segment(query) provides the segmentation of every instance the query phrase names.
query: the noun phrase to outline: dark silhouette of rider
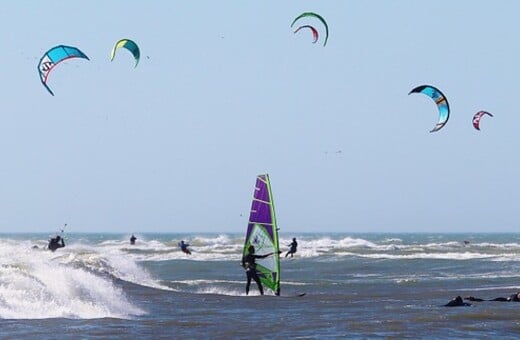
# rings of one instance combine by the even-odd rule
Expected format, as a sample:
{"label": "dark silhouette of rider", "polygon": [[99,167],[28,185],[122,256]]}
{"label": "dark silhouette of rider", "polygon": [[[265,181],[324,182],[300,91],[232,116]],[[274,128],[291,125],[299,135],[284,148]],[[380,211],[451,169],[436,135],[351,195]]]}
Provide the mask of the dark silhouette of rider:
{"label": "dark silhouette of rider", "polygon": [[293,256],[293,254],[296,253],[298,244],[297,243],[296,238],[293,238],[292,243],[289,245],[290,249],[286,254],[285,257],[288,257],[286,256],[291,255],[292,258]]}
{"label": "dark silhouette of rider", "polygon": [[130,239],[130,243],[131,245],[135,245],[135,242],[137,238],[132,234],[131,238]]}
{"label": "dark silhouette of rider", "polygon": [[51,238],[48,245],[48,249],[54,252],[56,249],[60,248],[65,247],[64,240],[63,238],[58,235],[54,238]]}
{"label": "dark silhouette of rider", "polygon": [[189,244],[184,242],[184,240],[181,240],[180,244],[179,242],[179,246],[183,252],[189,255],[191,255],[191,251],[187,248],[189,245]]}
{"label": "dark silhouette of rider", "polygon": [[263,287],[262,285],[256,269],[256,259],[260,259],[265,258],[274,254],[272,253],[261,255],[255,255],[255,249],[253,245],[250,245],[248,249],[248,254],[242,257],[242,265],[246,271],[247,278],[246,291],[246,295],[248,295],[252,278],[257,284],[260,294],[264,295]]}

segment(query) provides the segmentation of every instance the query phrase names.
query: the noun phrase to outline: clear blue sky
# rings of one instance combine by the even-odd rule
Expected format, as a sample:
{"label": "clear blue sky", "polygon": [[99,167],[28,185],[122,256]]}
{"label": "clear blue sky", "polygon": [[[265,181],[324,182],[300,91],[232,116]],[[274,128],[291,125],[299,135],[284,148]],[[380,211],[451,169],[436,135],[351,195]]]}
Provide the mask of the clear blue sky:
{"label": "clear blue sky", "polygon": [[[0,115],[0,232],[49,231],[69,222],[72,231],[143,232],[242,232],[246,226],[256,174],[268,172],[271,177],[279,225],[283,232],[347,232],[518,231],[520,119],[518,96],[520,11],[519,1],[361,1],[13,1],[3,4],[0,14],[2,95]],[[72,60],[60,64],[48,78],[55,95],[51,97],[38,80],[37,63],[44,52],[58,44],[78,46],[92,61]],[[316,11],[327,20],[331,32],[327,47],[312,43],[310,31],[293,34],[289,23],[303,11]],[[452,110],[449,122],[439,133],[428,133],[437,121],[437,110],[429,97],[407,94],[415,85],[434,84],[447,95]],[[135,70],[130,54],[121,50],[112,63],[108,57],[113,44],[121,38],[131,38],[141,46],[141,62]],[[472,128],[471,117],[481,109],[495,114],[482,120],[480,133]],[[324,35],[320,23],[310,22]]]}

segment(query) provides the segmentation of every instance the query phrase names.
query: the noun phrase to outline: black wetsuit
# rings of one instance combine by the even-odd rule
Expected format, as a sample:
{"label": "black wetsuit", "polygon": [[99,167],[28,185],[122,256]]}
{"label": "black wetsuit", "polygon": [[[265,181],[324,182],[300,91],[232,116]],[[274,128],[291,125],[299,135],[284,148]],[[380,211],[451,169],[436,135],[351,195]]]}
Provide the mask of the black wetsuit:
{"label": "black wetsuit", "polygon": [[131,245],[135,245],[136,238],[133,234],[130,239],[130,241]]}
{"label": "black wetsuit", "polygon": [[[52,238],[49,242],[48,247],[48,249],[54,252],[56,249],[60,248],[65,247],[64,240],[64,239],[58,236],[56,238]],[[60,242],[61,240],[61,244]]]}
{"label": "black wetsuit", "polygon": [[182,251],[187,254],[191,254],[191,251],[187,248],[189,245],[189,244],[182,242],[180,242],[179,245]]}
{"label": "black wetsuit", "polygon": [[296,253],[297,249],[297,245],[298,245],[296,241],[297,240],[293,240],[293,242],[288,246],[290,246],[290,250],[286,253],[285,257],[288,257],[286,256],[291,255],[292,258],[293,256],[293,254]]}
{"label": "black wetsuit", "polygon": [[246,271],[247,278],[246,291],[246,295],[248,295],[252,278],[256,282],[261,295],[264,295],[263,287],[257,273],[256,268],[256,259],[260,259],[265,258],[272,254],[260,255],[255,255],[250,253],[242,258],[242,265]]}

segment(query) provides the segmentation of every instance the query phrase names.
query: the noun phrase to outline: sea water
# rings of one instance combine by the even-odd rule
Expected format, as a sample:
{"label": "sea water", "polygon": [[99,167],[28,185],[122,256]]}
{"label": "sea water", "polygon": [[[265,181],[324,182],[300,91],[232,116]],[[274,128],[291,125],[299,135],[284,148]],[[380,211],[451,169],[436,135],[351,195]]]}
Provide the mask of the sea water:
{"label": "sea water", "polygon": [[[501,296],[506,297],[520,290],[520,234],[293,234],[281,237],[281,296],[260,295],[253,281],[249,297],[245,295],[245,273],[240,264],[244,234],[136,234],[136,245],[129,245],[130,234],[88,234],[66,233],[66,247],[52,252],[45,249],[49,234],[0,234],[0,335],[7,338],[78,338],[110,337],[115,338],[283,338],[292,337],[315,338],[329,337],[372,338],[377,337],[458,338],[516,337],[520,335],[519,302],[473,302],[471,307],[443,307],[454,296],[473,296],[489,299]],[[284,257],[293,236],[297,238],[298,250],[294,257]],[[182,239],[191,244],[192,256],[181,252],[177,243]]]}

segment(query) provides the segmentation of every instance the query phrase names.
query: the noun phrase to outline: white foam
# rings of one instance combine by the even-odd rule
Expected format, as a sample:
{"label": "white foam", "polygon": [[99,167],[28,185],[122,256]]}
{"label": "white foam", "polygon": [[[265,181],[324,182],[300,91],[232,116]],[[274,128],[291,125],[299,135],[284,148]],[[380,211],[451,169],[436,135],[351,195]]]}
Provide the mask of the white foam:
{"label": "white foam", "polygon": [[[121,287],[115,284],[111,278],[102,275],[98,275],[88,267],[90,259],[94,264],[95,253],[79,252],[75,245],[68,245],[54,253],[46,250],[31,249],[32,243],[6,240],[0,240],[0,318],[17,319],[21,318],[28,319],[66,317],[83,319],[107,317],[129,319],[139,315],[145,314],[145,311],[130,302]],[[143,272],[123,261],[119,263],[112,258],[106,261],[116,268],[122,278],[133,272]],[[81,261],[77,259],[82,257],[85,262],[83,266],[77,266]],[[142,277],[135,280],[140,281]]]}
{"label": "white foam", "polygon": [[340,253],[341,255],[345,255],[356,256],[375,259],[401,259],[405,260],[416,259],[427,259],[460,260],[483,259],[495,258],[495,255],[486,254],[465,252],[463,253],[450,252],[448,253],[422,253],[400,254],[387,254],[383,253],[371,254]]}
{"label": "white foam", "polygon": [[[213,294],[217,295],[234,296],[244,296],[246,295],[244,289],[230,289],[215,287],[206,287],[208,288],[203,288],[199,289],[194,293],[199,294]],[[251,288],[249,295],[260,295],[259,293],[254,291]],[[255,287],[250,287],[253,288]]]}

